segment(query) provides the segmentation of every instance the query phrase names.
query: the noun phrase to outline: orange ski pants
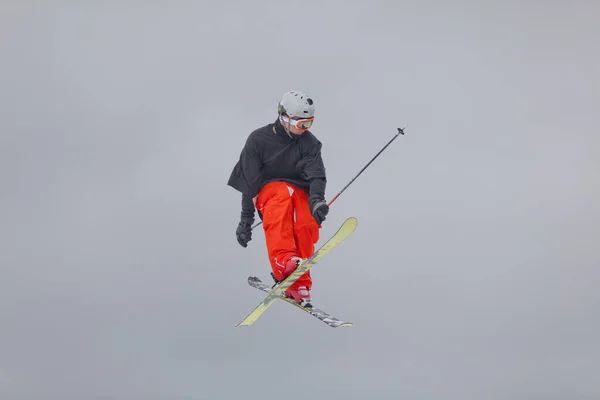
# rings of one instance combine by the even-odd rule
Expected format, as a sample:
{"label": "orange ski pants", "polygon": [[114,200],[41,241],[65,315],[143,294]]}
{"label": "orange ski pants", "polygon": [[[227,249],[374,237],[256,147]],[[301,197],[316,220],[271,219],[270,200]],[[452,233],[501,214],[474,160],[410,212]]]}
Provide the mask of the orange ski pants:
{"label": "orange ski pants", "polygon": [[[263,217],[263,228],[265,233],[267,250],[272,269],[276,279],[283,280],[282,270],[291,256],[306,258],[312,256],[315,251],[315,245],[319,239],[319,230],[321,226],[317,224],[310,211],[307,191],[291,183],[280,181],[266,183],[256,198],[256,207],[261,213]],[[289,289],[293,289],[304,285],[310,290],[312,285],[312,281],[309,270],[298,279]]]}

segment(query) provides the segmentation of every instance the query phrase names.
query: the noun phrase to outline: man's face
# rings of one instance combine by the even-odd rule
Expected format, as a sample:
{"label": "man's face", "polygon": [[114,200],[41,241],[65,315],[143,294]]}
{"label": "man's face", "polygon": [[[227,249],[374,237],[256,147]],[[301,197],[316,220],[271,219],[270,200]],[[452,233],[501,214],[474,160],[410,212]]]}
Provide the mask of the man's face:
{"label": "man's face", "polygon": [[308,129],[302,129],[298,128],[295,126],[291,124],[290,125],[289,127],[290,133],[297,135],[302,135]]}

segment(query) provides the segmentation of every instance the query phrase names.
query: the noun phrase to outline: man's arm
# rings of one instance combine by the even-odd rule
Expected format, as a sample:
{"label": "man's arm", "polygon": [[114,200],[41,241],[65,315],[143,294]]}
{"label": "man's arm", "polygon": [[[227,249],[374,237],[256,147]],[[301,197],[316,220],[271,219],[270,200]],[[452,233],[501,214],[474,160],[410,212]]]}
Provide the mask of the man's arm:
{"label": "man's arm", "polygon": [[322,145],[315,137],[315,143],[311,150],[307,156],[304,168],[304,177],[309,180],[310,184],[309,191],[309,204],[311,212],[319,225],[324,221],[327,214],[328,214],[329,208],[325,200],[326,180],[326,175],[325,168],[321,153]]}
{"label": "man's arm", "polygon": [[258,146],[256,144],[254,135],[250,135],[246,141],[245,145],[241,152],[239,160],[229,178],[228,185],[242,193],[240,221],[236,230],[237,242],[244,247],[246,247],[252,236],[251,226],[254,221],[255,207],[252,199],[256,196],[259,190],[261,182],[261,173],[262,163]]}
{"label": "man's arm", "polygon": [[310,181],[309,198],[309,203],[312,209],[315,204],[320,201],[325,201],[326,178],[314,178]]}
{"label": "man's arm", "polygon": [[247,140],[240,154],[240,157],[233,170],[228,181],[228,185],[253,199],[258,193],[261,182],[261,175],[262,163],[259,148],[253,135],[250,135]]}
{"label": "man's arm", "polygon": [[241,221],[247,222],[248,224],[252,225],[254,221],[255,217],[255,207],[252,198],[247,195],[243,193],[242,196],[242,200],[241,204],[242,206],[241,217]]}

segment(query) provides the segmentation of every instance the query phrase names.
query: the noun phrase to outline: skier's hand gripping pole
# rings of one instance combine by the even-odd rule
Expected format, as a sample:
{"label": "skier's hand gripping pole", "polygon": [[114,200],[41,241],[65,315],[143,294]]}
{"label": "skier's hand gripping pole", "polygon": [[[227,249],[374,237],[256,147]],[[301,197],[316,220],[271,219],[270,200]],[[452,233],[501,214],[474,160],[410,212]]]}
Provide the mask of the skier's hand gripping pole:
{"label": "skier's hand gripping pole", "polygon": [[[398,132],[370,161],[366,164],[350,182],[343,187],[341,191],[336,194],[328,203],[329,206],[350,186],[369,166],[399,135],[404,135],[404,131],[407,125],[402,128],[397,128]],[[263,223],[261,221],[251,227],[253,229]]]}

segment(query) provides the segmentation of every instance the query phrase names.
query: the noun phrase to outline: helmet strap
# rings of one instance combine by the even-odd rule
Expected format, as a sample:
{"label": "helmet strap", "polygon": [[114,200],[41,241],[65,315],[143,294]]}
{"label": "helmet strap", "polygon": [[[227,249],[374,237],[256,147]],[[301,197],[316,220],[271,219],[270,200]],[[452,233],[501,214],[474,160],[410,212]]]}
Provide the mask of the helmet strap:
{"label": "helmet strap", "polygon": [[289,137],[293,139],[293,137],[290,133],[289,128],[289,122],[287,123],[284,122],[282,118],[282,115],[280,115],[279,118],[280,122],[282,125],[286,133]]}

